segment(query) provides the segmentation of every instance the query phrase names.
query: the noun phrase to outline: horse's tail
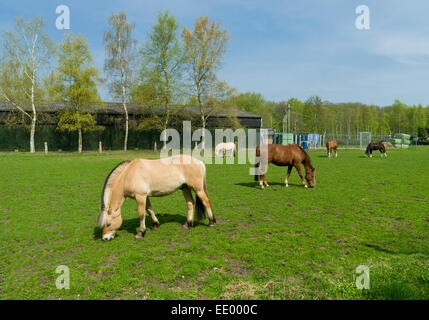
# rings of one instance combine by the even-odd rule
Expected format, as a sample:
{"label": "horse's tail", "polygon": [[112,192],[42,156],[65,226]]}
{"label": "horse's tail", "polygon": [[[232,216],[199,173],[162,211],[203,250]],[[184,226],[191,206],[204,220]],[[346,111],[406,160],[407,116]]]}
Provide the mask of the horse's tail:
{"label": "horse's tail", "polygon": [[[196,196],[196,204],[195,208],[196,218],[198,221],[201,221],[205,219],[206,215],[206,209],[203,203],[203,202],[198,195],[197,193]],[[206,176],[205,171],[204,169],[203,186],[203,190],[208,200],[208,195],[206,183]]]}
{"label": "horse's tail", "polygon": [[259,175],[257,173],[257,168],[259,168],[259,162],[254,165],[255,169],[254,180],[257,181],[258,181],[258,177]]}
{"label": "horse's tail", "polygon": [[255,171],[254,180],[257,181],[258,181],[259,174],[258,176],[257,172],[257,167],[258,169],[260,164],[260,160],[258,160],[258,158],[260,155],[260,147],[258,146],[256,147],[255,158],[255,163],[254,168],[255,166]]}

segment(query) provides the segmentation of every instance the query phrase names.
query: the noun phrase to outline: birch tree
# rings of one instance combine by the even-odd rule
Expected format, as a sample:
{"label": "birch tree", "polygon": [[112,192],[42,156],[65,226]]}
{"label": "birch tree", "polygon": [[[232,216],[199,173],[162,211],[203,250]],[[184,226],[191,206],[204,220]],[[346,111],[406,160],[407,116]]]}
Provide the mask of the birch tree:
{"label": "birch tree", "polygon": [[[225,96],[227,90],[229,89],[225,82],[221,82],[215,75],[222,65],[222,59],[226,51],[226,45],[230,38],[226,29],[221,29],[221,25],[214,21],[210,22],[208,17],[201,17],[196,19],[193,31],[189,31],[185,26],[183,29],[183,37],[185,49],[187,69],[191,84],[191,94],[194,96],[198,106],[203,129],[206,127],[208,118],[215,113],[216,108],[223,105],[215,103],[216,97]],[[201,144],[204,149],[205,143],[204,129]]]}
{"label": "birch tree", "polygon": [[125,11],[117,14],[112,14],[108,20],[110,30],[104,33],[103,40],[105,44],[106,56],[104,67],[110,78],[111,82],[112,91],[115,98],[120,98],[124,110],[125,120],[125,128],[124,151],[128,151],[127,150],[129,123],[127,104],[132,75],[132,67],[134,55],[134,52],[137,41],[132,38],[131,35],[135,27],[135,22],[128,23]]}
{"label": "birch tree", "polygon": [[10,103],[14,109],[23,114],[30,122],[30,152],[35,153],[35,134],[37,118],[36,99],[40,94],[40,75],[43,68],[47,65],[55,50],[55,46],[48,36],[43,30],[45,25],[42,19],[36,17],[31,20],[24,20],[21,16],[15,19],[14,31],[3,31],[3,44],[2,73],[0,83],[0,93],[1,97]]}
{"label": "birch tree", "polygon": [[59,46],[58,63],[58,68],[55,80],[51,80],[54,84],[55,90],[62,101],[70,107],[61,113],[59,119],[58,128],[63,131],[78,131],[78,151],[82,153],[82,132],[102,129],[96,125],[96,122],[91,112],[90,106],[95,103],[102,104],[97,88],[98,72],[96,68],[92,66],[92,57],[89,50],[87,42],[81,35],[74,37],[72,33],[67,33]]}
{"label": "birch tree", "polygon": [[[140,52],[142,59],[138,89],[143,93],[144,101],[141,101],[153,111],[150,118],[151,126],[162,130],[167,129],[171,119],[182,109],[177,107],[183,103],[183,86],[182,82],[184,66],[184,52],[178,36],[179,25],[175,18],[167,12],[160,12],[158,15],[158,22],[153,27],[146,42]],[[143,126],[147,123],[143,121],[139,127]],[[160,108],[162,112],[157,112]],[[166,141],[163,141],[165,147]]]}

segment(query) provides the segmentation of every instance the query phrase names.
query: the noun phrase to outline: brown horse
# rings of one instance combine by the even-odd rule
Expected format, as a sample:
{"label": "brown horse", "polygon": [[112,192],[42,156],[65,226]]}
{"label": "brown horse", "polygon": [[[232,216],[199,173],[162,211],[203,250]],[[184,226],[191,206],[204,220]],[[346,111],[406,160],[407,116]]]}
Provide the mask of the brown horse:
{"label": "brown horse", "polygon": [[326,145],[329,159],[331,156],[332,150],[336,151],[335,152],[335,157],[339,156],[338,155],[337,151],[338,147],[338,144],[336,140],[331,140],[326,143]]}
{"label": "brown horse", "polygon": [[262,190],[264,187],[264,183],[267,187],[269,186],[266,180],[265,174],[269,163],[272,163],[278,166],[288,166],[287,175],[285,181],[285,186],[288,187],[288,180],[293,167],[295,167],[301,179],[303,186],[307,188],[301,169],[301,164],[304,165],[306,172],[305,178],[307,181],[310,188],[315,187],[315,169],[312,165],[311,160],[307,153],[301,147],[296,144],[284,145],[279,145],[270,144],[262,146],[257,146],[256,151],[256,160],[255,168],[260,165],[260,169],[255,175],[255,181],[258,181],[258,175],[259,177],[259,184]]}
{"label": "brown horse", "polygon": [[156,160],[136,159],[120,163],[110,172],[105,181],[101,197],[101,208],[97,221],[99,227],[103,228],[102,233],[103,240],[113,240],[116,230],[122,225],[121,208],[126,197],[136,199],[140,221],[140,229],[136,236],[137,239],[143,238],[146,231],[145,219],[146,211],[151,215],[154,230],[158,229],[160,224],[151,206],[149,196],[157,197],[170,194],[181,188],[188,206],[187,221],[184,226],[187,230],[193,226],[193,210],[194,202],[191,190],[196,192],[196,206],[195,210],[198,221],[204,219],[206,208],[210,221],[208,226],[214,226],[216,221],[212,210],[206,187],[206,169],[204,163],[199,160],[187,155],[180,155]]}
{"label": "brown horse", "polygon": [[378,142],[370,142],[367,147],[365,152],[366,156],[367,157],[371,157],[372,159],[372,152],[375,150],[379,150],[380,152],[381,157],[383,157],[383,154],[386,158],[387,156],[386,147],[382,141]]}

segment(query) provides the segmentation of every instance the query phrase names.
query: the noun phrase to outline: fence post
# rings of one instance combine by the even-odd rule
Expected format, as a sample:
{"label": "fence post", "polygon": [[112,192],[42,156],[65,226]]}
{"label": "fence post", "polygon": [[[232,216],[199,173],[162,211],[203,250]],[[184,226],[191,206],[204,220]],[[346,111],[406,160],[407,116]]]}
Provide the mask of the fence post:
{"label": "fence post", "polygon": [[102,141],[99,141],[99,153],[102,153]]}
{"label": "fence post", "polygon": [[44,142],[44,150],[45,154],[48,154],[48,146],[47,142]]}

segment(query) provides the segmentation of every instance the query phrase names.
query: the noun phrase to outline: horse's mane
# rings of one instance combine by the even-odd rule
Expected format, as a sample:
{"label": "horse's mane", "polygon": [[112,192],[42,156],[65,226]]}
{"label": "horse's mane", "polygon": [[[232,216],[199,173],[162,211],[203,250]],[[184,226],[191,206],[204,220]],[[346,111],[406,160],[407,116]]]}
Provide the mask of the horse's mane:
{"label": "horse's mane", "polygon": [[311,159],[304,149],[301,146],[297,145],[301,150],[304,154],[305,156],[305,160],[303,161],[307,162],[311,169],[315,169],[314,168],[312,164]]}
{"label": "horse's mane", "polygon": [[[101,196],[101,212],[105,208],[109,197],[110,197],[110,188],[113,183],[115,179],[119,174],[126,166],[130,161],[131,160],[127,160],[120,163],[114,167],[108,175],[104,183],[104,184]],[[109,191],[106,193],[107,189]]]}

